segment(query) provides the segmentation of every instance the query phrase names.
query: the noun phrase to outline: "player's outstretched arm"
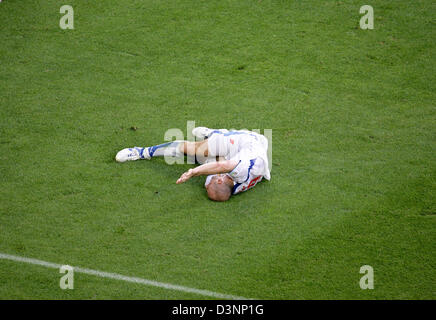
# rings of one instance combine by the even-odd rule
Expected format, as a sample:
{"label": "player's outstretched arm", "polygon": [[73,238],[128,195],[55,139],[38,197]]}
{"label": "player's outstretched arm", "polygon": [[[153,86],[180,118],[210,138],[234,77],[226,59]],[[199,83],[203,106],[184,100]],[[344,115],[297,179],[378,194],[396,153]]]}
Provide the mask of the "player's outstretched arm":
{"label": "player's outstretched arm", "polygon": [[213,174],[226,173],[231,171],[237,166],[238,162],[235,160],[224,160],[226,161],[213,162],[204,164],[192,169],[189,169],[187,172],[183,173],[176,183],[179,184],[184,183],[192,177],[202,175],[208,175]]}

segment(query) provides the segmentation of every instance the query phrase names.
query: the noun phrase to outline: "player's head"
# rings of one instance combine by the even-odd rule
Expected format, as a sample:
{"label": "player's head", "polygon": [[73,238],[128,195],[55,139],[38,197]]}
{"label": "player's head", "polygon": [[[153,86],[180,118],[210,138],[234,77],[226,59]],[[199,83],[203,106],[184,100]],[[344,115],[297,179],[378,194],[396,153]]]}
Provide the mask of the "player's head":
{"label": "player's head", "polygon": [[206,185],[207,193],[210,200],[217,201],[227,201],[230,197],[232,193],[232,189],[234,184],[232,179],[227,175],[221,174],[211,176],[210,181]]}

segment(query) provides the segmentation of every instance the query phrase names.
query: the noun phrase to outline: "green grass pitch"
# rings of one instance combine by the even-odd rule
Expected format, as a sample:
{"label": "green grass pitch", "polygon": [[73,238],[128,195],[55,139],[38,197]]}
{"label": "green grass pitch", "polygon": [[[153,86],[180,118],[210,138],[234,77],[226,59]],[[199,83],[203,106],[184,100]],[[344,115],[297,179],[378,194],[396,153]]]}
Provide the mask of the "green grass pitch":
{"label": "green grass pitch", "polygon": [[[0,5],[0,252],[239,296],[263,299],[436,299],[436,214],[435,19],[436,6],[434,0],[317,1],[242,0],[201,1],[119,0],[91,1],[79,0],[57,1],[3,0]],[[205,178],[195,178],[180,186],[174,182],[191,164],[169,166],[161,159],[120,164],[113,161],[117,151],[128,146],[145,146],[163,142],[166,129],[179,128],[185,132],[188,120],[213,128],[272,129],[272,179],[224,203],[209,202],[203,186]],[[74,290],[60,290],[58,270],[0,259],[0,299],[202,299],[207,297],[76,273]],[[60,7],[66,3],[74,7],[74,31],[59,28]],[[374,30],[361,30],[359,8],[366,3],[374,7]],[[359,287],[360,267],[367,264],[374,268],[374,290],[363,290]]]}

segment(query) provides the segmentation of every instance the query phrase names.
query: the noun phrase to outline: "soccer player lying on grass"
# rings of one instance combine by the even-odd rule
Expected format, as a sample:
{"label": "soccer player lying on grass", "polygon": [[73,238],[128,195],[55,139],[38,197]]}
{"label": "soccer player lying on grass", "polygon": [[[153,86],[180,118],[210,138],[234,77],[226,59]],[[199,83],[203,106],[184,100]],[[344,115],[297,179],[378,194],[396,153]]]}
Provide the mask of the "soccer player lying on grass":
{"label": "soccer player lying on grass", "polygon": [[192,132],[196,137],[206,139],[194,142],[186,141],[175,141],[145,148],[137,147],[123,149],[116,154],[116,161],[121,162],[143,159],[150,159],[157,156],[170,156],[177,157],[185,155],[194,156],[201,165],[182,174],[176,183],[180,184],[185,182],[194,176],[207,175],[205,185],[209,199],[216,201],[226,201],[233,195],[249,189],[256,185],[264,177],[270,181],[270,174],[267,157],[268,141],[264,136],[254,132],[244,130],[230,131],[223,129],[216,130],[203,127],[196,127]]}

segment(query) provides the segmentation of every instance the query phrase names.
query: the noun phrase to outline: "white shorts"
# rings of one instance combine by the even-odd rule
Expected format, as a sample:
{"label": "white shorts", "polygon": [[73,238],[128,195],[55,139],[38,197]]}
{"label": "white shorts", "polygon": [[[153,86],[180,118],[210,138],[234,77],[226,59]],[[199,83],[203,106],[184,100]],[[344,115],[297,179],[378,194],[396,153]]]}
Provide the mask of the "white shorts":
{"label": "white shorts", "polygon": [[258,174],[256,175],[262,175],[268,180],[270,179],[270,175],[268,165],[267,153],[268,143],[267,139],[263,135],[248,131],[231,131],[223,133],[219,132],[211,135],[208,139],[208,156],[211,157],[221,156],[228,160],[234,160],[238,161],[238,165],[230,174],[235,181],[239,182],[244,177],[248,177],[251,169]]}

